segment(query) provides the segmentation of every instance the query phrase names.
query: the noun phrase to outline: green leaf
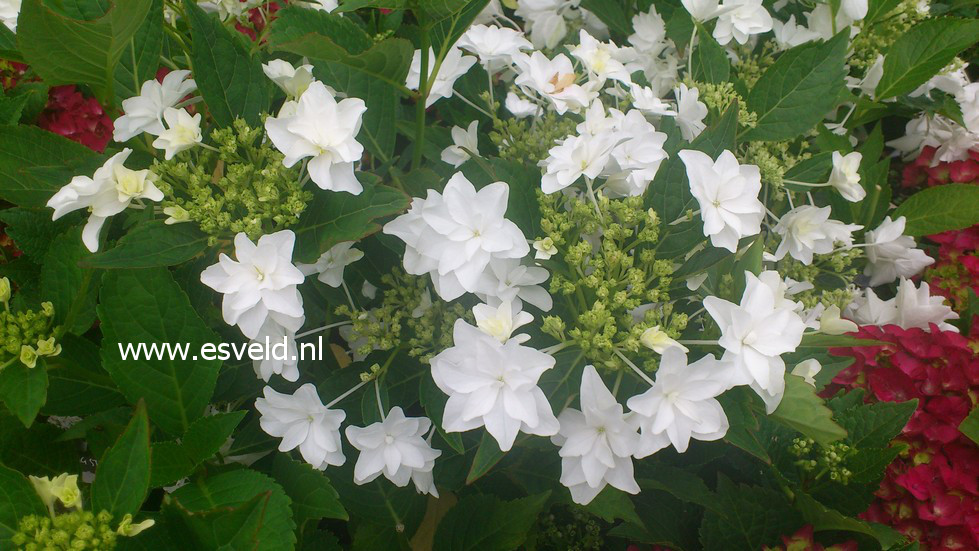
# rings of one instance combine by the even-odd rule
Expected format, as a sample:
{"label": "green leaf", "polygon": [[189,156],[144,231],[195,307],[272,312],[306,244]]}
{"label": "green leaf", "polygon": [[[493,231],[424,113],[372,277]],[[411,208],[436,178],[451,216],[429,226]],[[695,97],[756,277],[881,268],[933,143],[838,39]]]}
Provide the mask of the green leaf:
{"label": "green leaf", "polygon": [[309,464],[291,460],[287,454],[277,453],[274,458],[271,474],[283,488],[292,501],[293,516],[298,525],[307,520],[315,520],[324,518],[348,520],[349,516],[339,499],[339,495],[323,472],[312,468]]}
{"label": "green leaf", "polygon": [[118,390],[106,371],[102,368],[98,346],[82,337],[68,333],[61,336],[58,340],[63,349],[58,356],[46,357],[45,361],[50,368],[49,372],[48,401],[42,408],[44,415],[78,416],[87,415],[124,405],[126,400]]}
{"label": "green leaf", "polygon": [[591,12],[595,15],[613,31],[623,36],[627,36],[633,33],[633,27],[631,19],[625,8],[626,4],[617,0],[582,0],[581,7]]}
{"label": "green leaf", "polygon": [[367,110],[364,114],[361,128],[358,138],[370,152],[384,162],[389,161],[394,155],[396,136],[395,126],[397,121],[400,99],[397,89],[386,83],[338,62],[318,61],[313,72],[322,81],[338,90],[344,90],[348,97],[356,97],[364,100]]}
{"label": "green leaf", "polygon": [[0,198],[23,207],[43,207],[54,193],[69,182],[75,174],[90,174],[101,163],[102,157],[84,146],[53,133],[31,126],[0,126],[0,142],[3,146],[0,150]]}
{"label": "green leaf", "polygon": [[48,511],[31,484],[25,476],[0,464],[0,543],[7,544],[11,536],[16,533],[19,519],[30,515],[47,516]]}
{"label": "green leaf", "polygon": [[970,413],[962,422],[958,427],[960,432],[979,446],[979,407],[975,407]]}
{"label": "green leaf", "polygon": [[23,58],[17,50],[17,41],[15,33],[4,25],[0,25],[0,57],[13,61],[23,62]]}
{"label": "green leaf", "polygon": [[811,334],[806,334],[803,338],[798,348],[814,348],[823,350],[836,347],[845,348],[875,346],[880,346],[887,343],[880,341],[845,335]]}
{"label": "green leaf", "polygon": [[679,500],[695,504],[705,508],[712,508],[716,506],[716,498],[700,477],[688,471],[667,465],[655,465],[637,481],[643,489],[660,490],[670,493]]}
{"label": "green leaf", "polygon": [[99,7],[96,19],[87,20],[72,18],[51,8],[42,0],[24,0],[18,19],[17,35],[20,51],[31,68],[50,85],[85,83],[92,86],[104,102],[114,102],[113,88],[116,65],[149,12],[151,0],[118,0]]}
{"label": "green leaf", "polygon": [[0,96],[0,124],[5,125],[17,124],[21,117],[28,100],[30,99],[28,95],[18,95],[16,96]]}
{"label": "green leaf", "polygon": [[828,445],[847,436],[847,432],[833,420],[832,412],[817,394],[814,387],[810,385],[801,377],[787,373],[785,377],[785,393],[781,402],[776,410],[771,414],[770,418],[798,431],[802,434],[811,438],[822,445]]}
{"label": "green leaf", "polygon": [[345,241],[356,241],[381,229],[375,219],[401,212],[408,206],[408,197],[402,192],[383,186],[374,186],[367,184],[360,195],[353,195],[348,193],[316,192],[312,203],[304,212],[293,231],[297,234],[297,244],[296,259],[313,263],[322,253],[338,243]]}
{"label": "green leaf", "polygon": [[92,509],[96,511],[107,510],[117,519],[121,519],[124,515],[137,513],[146,497],[149,488],[150,476],[150,455],[149,424],[145,405],[141,402],[137,407],[132,420],[114,445],[108,449],[99,462],[96,472],[96,479],[92,486]]}
{"label": "green leaf", "polygon": [[52,210],[45,208],[24,208],[17,207],[0,211],[0,220],[6,224],[5,233],[13,239],[18,249],[39,261],[42,259],[57,237],[65,232],[79,221],[78,216],[67,215],[56,221],[51,220]]}
{"label": "green leaf", "polygon": [[79,463],[81,459],[78,443],[58,440],[65,432],[51,423],[36,423],[27,429],[10,415],[5,413],[0,413],[0,463],[10,468],[17,470],[26,475],[53,477],[66,472],[78,472],[80,468]]}
{"label": "green leaf", "polygon": [[841,530],[865,534],[875,538],[884,550],[903,540],[903,536],[895,530],[883,525],[870,523],[844,515],[838,511],[828,508],[804,492],[798,491],[795,495],[794,505],[802,514],[806,523],[812,524],[815,531],[832,531]]}
{"label": "green leaf", "polygon": [[[217,337],[198,317],[186,296],[165,268],[153,268],[138,270],[114,270],[106,273],[98,309],[103,331],[102,356],[105,368],[130,402],[145,399],[150,417],[158,427],[173,435],[183,435],[191,423],[202,415],[215,387],[220,361],[198,359],[194,356],[204,343],[217,342]],[[131,343],[173,343],[187,346],[188,359],[148,359],[144,356],[139,359],[120,357],[119,343],[124,345]]]}
{"label": "green leaf", "polygon": [[48,378],[45,362],[43,358],[39,358],[34,368],[29,368],[23,364],[19,360],[0,371],[0,397],[9,411],[15,415],[26,427],[30,427],[47,398]]}
{"label": "green leaf", "polygon": [[[832,152],[822,152],[798,163],[785,172],[784,178],[787,179],[809,183],[822,183],[826,181],[832,168]],[[786,183],[785,186],[790,189],[797,191],[812,191],[811,187],[794,184]]]}
{"label": "green leaf", "polygon": [[41,284],[42,296],[54,305],[54,319],[57,324],[71,324],[66,328],[69,332],[80,334],[91,328],[96,316],[95,310],[99,279],[94,270],[81,268],[78,263],[92,255],[81,242],[81,229],[74,228],[59,237],[51,246],[44,258],[41,274]]}
{"label": "green leaf", "polygon": [[183,523],[187,528],[187,536],[199,550],[229,550],[245,549],[259,551],[293,550],[296,542],[295,524],[291,516],[290,501],[284,490],[269,477],[253,470],[239,469],[203,479],[195,480],[172,493],[164,500],[164,511],[175,524]]}
{"label": "green leaf", "polygon": [[185,223],[166,225],[163,220],[154,220],[136,226],[120,239],[117,245],[113,248],[86,258],[81,262],[83,266],[95,268],[142,268],[170,266],[182,263],[198,255],[207,248],[208,236],[199,230],[195,223]]}
{"label": "green leaf", "polygon": [[348,18],[322,11],[312,11],[300,8],[288,8],[277,12],[277,20],[272,23],[269,41],[273,50],[285,51],[310,58],[317,65],[316,61],[335,62],[385,83],[406,94],[411,93],[404,84],[414,50],[410,42],[401,38],[388,38],[375,44],[367,34]]}
{"label": "green leaf", "polygon": [[701,26],[698,33],[698,40],[692,55],[691,69],[694,80],[714,84],[720,84],[728,81],[730,76],[730,62],[725,51],[710,34]]}
{"label": "green leaf", "polygon": [[427,415],[431,419],[439,434],[458,454],[465,454],[465,447],[460,433],[446,433],[442,427],[444,408],[447,401],[447,397],[437,386],[431,376],[423,373],[419,385],[419,400]]}
{"label": "green leaf", "polygon": [[869,0],[868,4],[868,12],[862,22],[863,28],[869,28],[869,26],[882,18],[900,5],[901,0]]}
{"label": "green leaf", "polygon": [[823,119],[824,114],[836,106],[846,73],[844,63],[849,33],[843,32],[828,41],[808,43],[792,48],[785,52],[765,71],[751,90],[747,98],[747,108],[757,114],[757,125],[744,134],[744,140],[777,141],[796,137],[809,130]]}
{"label": "green leaf", "polygon": [[193,473],[197,466],[214,455],[226,442],[245,415],[244,410],[202,417],[193,422],[180,442],[174,441],[155,442],[152,446],[152,456],[151,487],[159,487],[169,485]]}
{"label": "green leaf", "polygon": [[955,183],[925,189],[916,193],[903,202],[891,215],[894,220],[903,215],[907,220],[904,234],[916,237],[969,227],[979,222],[979,186]]}
{"label": "green leaf", "polygon": [[623,520],[641,527],[644,525],[641,519],[636,512],[635,505],[628,494],[610,486],[606,486],[594,499],[585,506],[585,510],[609,523],[613,523],[617,520]]}
{"label": "green leaf", "polygon": [[491,549],[495,551],[508,551],[519,548],[524,542],[530,529],[534,525],[550,494],[545,493],[505,502],[488,495],[477,495],[463,498],[446,514],[437,527],[433,547],[433,551],[458,551]]}
{"label": "green leaf", "polygon": [[743,485],[737,486],[722,475],[718,481],[716,507],[706,511],[700,529],[700,536],[704,549],[745,549],[760,549],[765,545],[771,545],[779,541],[780,536],[794,532],[802,523],[800,515],[790,507],[782,494],[765,488]]}
{"label": "green leaf", "polygon": [[467,473],[466,484],[471,484],[486,474],[502,459],[505,454],[500,448],[496,440],[489,433],[484,431],[468,474]]}
{"label": "green leaf", "polygon": [[265,76],[260,59],[252,56],[239,38],[235,36],[212,15],[205,13],[194,1],[184,0],[183,5],[188,19],[193,41],[191,54],[197,86],[213,118],[220,126],[230,126],[236,118],[240,117],[253,127],[261,124],[260,114],[269,110],[270,96],[269,79]]}
{"label": "green leaf", "polygon": [[154,78],[160,65],[160,57],[164,41],[163,0],[151,0],[151,4],[146,17],[142,24],[130,39],[128,44],[122,54],[114,72],[116,100],[121,101],[139,95],[142,84],[146,81]]}
{"label": "green leaf", "polygon": [[[848,441],[858,449],[887,447],[894,438],[899,435],[918,406],[918,400],[910,400],[903,402],[881,402],[869,404],[863,404],[840,411],[834,409],[836,421],[848,432]],[[827,404],[832,408],[834,403]]]}
{"label": "green leaf", "polygon": [[883,74],[875,92],[876,99],[884,99],[910,92],[927,81],[952,62],[956,55],[979,40],[979,20],[948,17],[926,19],[900,35],[887,52],[883,66]]}

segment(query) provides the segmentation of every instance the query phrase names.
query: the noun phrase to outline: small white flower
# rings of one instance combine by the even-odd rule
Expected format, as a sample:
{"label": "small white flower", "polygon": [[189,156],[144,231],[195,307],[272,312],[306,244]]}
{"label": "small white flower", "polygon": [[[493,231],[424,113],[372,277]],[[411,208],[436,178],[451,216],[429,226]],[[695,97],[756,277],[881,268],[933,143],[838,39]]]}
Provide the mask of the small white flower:
{"label": "small white flower", "polygon": [[165,150],[165,159],[170,160],[178,153],[194,147],[202,142],[201,123],[202,115],[198,113],[192,116],[184,109],[168,108],[164,112],[164,117],[167,127],[152,143],[153,147]]}
{"label": "small white flower", "polygon": [[867,246],[865,250],[868,262],[863,274],[870,276],[870,287],[892,282],[899,277],[911,278],[935,261],[921,250],[915,248],[915,241],[913,237],[903,235],[906,220],[903,216],[894,221],[888,215],[875,230],[867,231],[865,235]]}
{"label": "small white flower", "polygon": [[312,383],[305,383],[292,395],[279,393],[267,385],[264,389],[264,398],[257,398],[255,405],[260,414],[260,425],[264,432],[274,437],[282,438],[277,450],[284,452],[289,451],[298,447],[304,460],[315,468],[322,470],[330,465],[339,466],[345,462],[345,457],[342,451],[339,428],[346,415],[343,410],[331,410],[323,405]]}
{"label": "small white flower", "polygon": [[22,1],[20,0],[0,0],[0,23],[4,24],[11,32],[16,32],[17,26],[17,22]]}
{"label": "small white flower", "polygon": [[536,252],[535,255],[535,259],[540,260],[547,260],[559,252],[550,236],[542,239],[536,240],[533,245]]}
{"label": "small white flower", "polygon": [[860,230],[863,226],[847,224],[829,219],[831,208],[827,206],[821,208],[809,205],[802,205],[784,214],[773,231],[783,237],[774,255],[775,260],[781,260],[787,254],[806,265],[811,265],[814,254],[827,254],[833,251],[838,242],[847,248],[853,245],[852,231]]}
{"label": "small white flower", "polygon": [[170,225],[190,221],[190,213],[185,209],[178,205],[168,207],[164,207],[162,212],[169,217],[164,221],[165,224]]}
{"label": "small white flower", "polygon": [[618,141],[616,136],[611,131],[597,135],[569,136],[548,151],[548,157],[539,163],[546,170],[541,180],[541,188],[544,193],[552,193],[563,189],[573,184],[583,176],[593,180],[599,176],[605,169],[610,157],[612,149]]}
{"label": "small white flower", "polygon": [[364,190],[354,174],[354,163],[360,160],[364,148],[356,139],[366,107],[364,101],[358,98],[346,98],[339,102],[325,85],[318,81],[313,81],[299,100],[295,113],[288,116],[270,117],[266,120],[265,127],[270,139],[278,150],[284,154],[283,165],[290,168],[301,160],[312,156],[306,167],[313,182],[322,189],[347,192],[357,195]]}
{"label": "small white flower", "polygon": [[[463,55],[463,51],[456,47],[452,47],[444,58],[442,63],[438,70],[438,74],[434,76],[434,81],[431,85],[429,94],[426,100],[426,109],[442,98],[451,98],[454,92],[453,87],[456,80],[466,73],[477,61],[476,57]],[[412,90],[417,90],[419,85],[421,72],[421,50],[416,50],[413,57],[406,80],[406,87]],[[430,72],[435,68],[436,58],[435,52],[430,48],[429,53],[429,60],[427,68],[429,72],[428,78],[430,82],[433,78]]]}
{"label": "small white flower", "polygon": [[764,213],[764,205],[757,199],[761,188],[759,167],[752,165],[740,165],[733,154],[726,150],[714,161],[705,153],[694,150],[684,150],[677,153],[685,165],[692,195],[698,200],[704,225],[704,235],[710,237],[713,246],[736,252],[739,241],[742,237],[759,234]]}
{"label": "small white flower", "polygon": [[773,29],[773,19],[763,5],[761,0],[724,0],[713,34],[718,43],[723,46],[728,44],[732,39],[741,45],[746,44],[750,36],[767,32]]}
{"label": "small white flower", "polygon": [[685,352],[690,352],[687,348],[672,338],[657,325],[653,327],[646,329],[640,337],[640,343],[644,346],[654,351],[659,354],[664,354],[667,349],[672,348],[677,348]]}
{"label": "small white flower", "polygon": [[859,21],[865,18],[868,12],[869,6],[868,0],[842,0],[841,7],[844,13],[851,19],[855,21]]}
{"label": "small white flower", "polygon": [[979,83],[971,83],[961,88],[955,95],[956,100],[960,107],[962,112],[964,121],[968,130],[974,133],[979,133]]}
{"label": "small white flower", "polygon": [[861,177],[859,173],[860,164],[862,159],[862,154],[858,152],[852,152],[844,156],[839,152],[834,151],[832,155],[833,168],[828,183],[839,192],[847,200],[851,202],[860,202],[866,195],[866,191],[860,183]]}
{"label": "small white flower", "polygon": [[816,383],[814,377],[821,371],[822,367],[818,360],[810,358],[799,363],[792,369],[791,374],[801,377],[809,384],[815,387]]}
{"label": "small white flower", "polygon": [[287,96],[290,99],[296,100],[301,97],[311,83],[315,80],[312,74],[313,66],[308,64],[295,67],[289,62],[279,59],[274,59],[263,65],[263,70],[267,77],[271,79]]}
{"label": "small white flower", "polygon": [[295,336],[296,332],[303,324],[305,320],[304,316],[294,317],[271,313],[268,317],[256,336],[250,341],[264,346],[268,344],[270,348],[265,350],[263,357],[252,360],[254,370],[261,379],[268,382],[273,374],[278,374],[288,381],[295,382],[299,377],[298,363],[299,357]]}
{"label": "small white flower", "polygon": [[706,310],[720,327],[722,335],[717,343],[726,350],[722,360],[731,361],[734,367],[734,384],[749,384],[765,402],[768,413],[775,410],[783,396],[785,365],[780,355],[793,352],[801,342],[805,326],[800,316],[792,309],[781,306],[779,298],[768,283],[746,271],[746,288],[739,305],[716,297],[707,297],[703,303]]}
{"label": "small white flower", "polygon": [[579,32],[579,45],[571,50],[571,55],[578,59],[589,73],[599,80],[611,79],[619,81],[626,85],[631,85],[630,70],[623,61],[635,57],[634,53],[624,48],[620,48],[613,43],[600,42],[583,29]]}
{"label": "small white flower", "polygon": [[[511,337],[514,330],[530,322],[535,318],[529,313],[521,311],[518,306],[515,311],[511,301],[501,301],[499,306],[495,307],[485,304],[479,304],[473,307],[473,312],[477,327],[484,332],[498,340],[502,343],[506,343]],[[518,335],[520,342],[524,342],[530,337],[526,335]]]}
{"label": "small white flower", "polygon": [[359,485],[371,482],[382,474],[398,487],[404,487],[411,481],[415,481],[416,489],[421,493],[428,493],[438,498],[437,489],[429,481],[435,461],[441,454],[441,450],[433,449],[425,439],[425,435],[431,427],[431,421],[425,417],[406,417],[402,409],[396,406],[380,421],[364,427],[349,426],[344,430],[348,440],[360,453],[354,468],[354,482]]}
{"label": "small white flower", "polygon": [[483,426],[499,445],[502,451],[510,451],[518,432],[543,436],[556,435],[559,425],[543,392],[537,385],[540,376],[555,365],[554,358],[537,350],[522,345],[514,338],[504,343],[460,319],[455,322],[453,333],[454,346],[431,358],[432,375],[437,386],[449,396],[443,415],[443,429],[448,432],[463,432]]}
{"label": "small white flower", "polygon": [[818,39],[820,35],[811,31],[806,27],[796,23],[795,15],[791,15],[788,20],[784,23],[778,20],[773,20],[774,39],[780,50],[785,50]]}
{"label": "small white flower", "polygon": [[163,194],[155,185],[157,175],[147,169],[135,171],[122,166],[133,151],[127,148],[108,159],[92,176],[76,176],[49,199],[47,206],[54,209],[52,219],[56,220],[70,212],[81,209],[90,209],[91,213],[82,233],[82,241],[90,252],[97,252],[99,245],[99,233],[107,218],[126,210],[134,200],[146,199],[152,201],[159,201],[163,199]]}
{"label": "small white flower", "polygon": [[335,10],[339,5],[338,0],[308,0],[305,2],[305,6],[318,11],[322,11],[331,12]]}
{"label": "small white flower", "polygon": [[630,494],[636,494],[641,490],[635,480],[632,458],[639,446],[638,419],[634,416],[625,414],[622,407],[608,389],[592,365],[584,367],[579,395],[582,411],[571,408],[566,409],[559,415],[560,431],[550,439],[561,448],[559,454],[562,459],[561,483],[569,488],[574,502],[582,505],[590,503],[608,484]]}
{"label": "small white flower", "polygon": [[725,412],[716,398],[730,387],[729,375],[730,367],[708,355],[687,366],[686,352],[674,346],[664,351],[656,375],[655,384],[647,391],[628,400],[626,405],[639,417],[641,437],[635,453],[636,458],[646,457],[672,444],[678,453],[685,453],[691,440],[712,441],[722,438],[727,432],[729,425]]}
{"label": "small white flower", "polygon": [[695,21],[705,22],[716,17],[719,11],[719,0],[681,0],[683,6]]}
{"label": "small white flower", "polygon": [[338,243],[325,252],[312,264],[300,264],[296,265],[304,275],[318,274],[318,280],[332,287],[337,288],[341,286],[345,267],[363,258],[364,253],[358,249],[352,248],[355,242],[349,241]]}
{"label": "small white flower", "polygon": [[659,54],[666,46],[666,25],[664,19],[657,12],[655,5],[651,5],[647,12],[634,15],[632,19],[633,34],[628,37],[628,42],[634,46],[641,54],[654,56]]}
{"label": "small white flower", "polygon": [[494,304],[498,301],[511,301],[522,307],[522,301],[529,303],[543,311],[549,311],[552,306],[552,299],[545,288],[540,285],[548,279],[549,274],[546,269],[534,266],[525,266],[517,259],[494,258],[490,263],[477,282],[474,293],[486,302]]}
{"label": "small white flower", "polygon": [[676,121],[685,140],[691,141],[698,136],[707,127],[703,121],[708,114],[708,110],[705,104],[699,101],[699,90],[695,88],[688,89],[686,85],[681,83],[674,91],[677,101],[677,108]]}
{"label": "small white flower", "polygon": [[948,323],[947,320],[959,319],[959,315],[946,304],[943,296],[931,296],[929,284],[923,281],[917,288],[912,280],[901,278],[897,293],[894,299],[896,310],[894,323],[906,329],[911,328],[929,329],[933,323],[941,331],[951,331],[958,332],[958,328]]}
{"label": "small white flower", "polygon": [[508,92],[504,104],[507,110],[517,118],[524,118],[532,116],[539,116],[542,112],[542,108],[537,104],[530,100],[521,97],[517,94],[513,92]]}
{"label": "small white flower", "polygon": [[633,106],[644,114],[650,116],[677,116],[676,112],[670,104],[664,101],[656,95],[651,87],[644,87],[633,84],[630,88],[630,94],[633,99]]}
{"label": "small white flower", "polygon": [[216,13],[223,22],[231,18],[236,19],[244,15],[248,10],[257,5],[257,0],[211,0],[199,3],[200,7],[205,11],[209,13]]}
{"label": "small white flower", "polygon": [[839,307],[835,305],[831,305],[823,310],[819,318],[818,330],[824,334],[835,335],[841,335],[847,333],[858,331],[858,325],[849,320],[841,318],[841,312]]}
{"label": "small white flower", "polygon": [[477,24],[470,27],[458,40],[457,46],[477,55],[484,66],[491,73],[500,70],[511,63],[512,58],[524,50],[533,49],[533,45],[524,36],[522,32],[513,29]]}
{"label": "small white flower", "polygon": [[880,299],[872,289],[868,287],[854,294],[851,302],[845,310],[845,315],[860,326],[869,325],[882,326],[894,323],[897,315],[897,310],[894,299],[884,300]]}
{"label": "small white flower", "polygon": [[451,136],[453,140],[453,145],[447,147],[442,151],[441,156],[442,161],[457,168],[470,159],[470,152],[478,156],[478,120],[473,120],[466,129],[456,126],[451,129]]}
{"label": "small white flower", "polygon": [[271,312],[295,318],[303,316],[302,298],[296,286],[304,281],[303,273],[291,263],[291,259],[296,235],[289,229],[271,234],[261,236],[256,245],[243,233],[238,233],[234,239],[236,261],[222,253],[217,264],[209,266],[201,274],[202,283],[223,294],[222,313],[226,323],[239,326],[245,336],[252,338],[256,337]]}
{"label": "small white flower", "polygon": [[139,95],[122,101],[123,115],[115,120],[113,138],[117,142],[124,142],[144,132],[158,137],[164,130],[163,117],[165,110],[178,104],[183,98],[197,89],[195,81],[187,78],[191,71],[179,70],[167,73],[162,82],[150,80],[143,83]]}
{"label": "small white flower", "polygon": [[602,83],[598,81],[590,81],[582,85],[576,83],[578,76],[575,72],[571,60],[563,54],[556,55],[553,59],[549,59],[539,51],[534,51],[529,55],[521,53],[513,58],[518,75],[514,81],[528,96],[535,93],[547,98],[553,105],[556,112],[561,115],[568,111],[576,113],[590,105],[597,96]]}
{"label": "small white flower", "polygon": [[489,184],[478,191],[461,172],[451,177],[442,193],[429,189],[427,199],[415,198],[409,211],[384,226],[384,233],[396,236],[406,243],[406,251],[403,259],[405,270],[412,275],[430,274],[437,293],[446,301],[454,300],[466,292],[476,292],[480,278],[492,259],[521,258],[529,252],[527,241],[520,229],[511,221],[505,218],[508,203],[509,185],[503,182]]}

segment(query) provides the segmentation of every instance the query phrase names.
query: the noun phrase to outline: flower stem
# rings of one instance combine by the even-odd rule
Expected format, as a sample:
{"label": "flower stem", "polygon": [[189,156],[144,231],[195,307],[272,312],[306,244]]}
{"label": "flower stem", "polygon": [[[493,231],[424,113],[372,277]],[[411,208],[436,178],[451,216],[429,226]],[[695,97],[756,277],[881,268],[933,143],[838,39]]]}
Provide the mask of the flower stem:
{"label": "flower stem", "polygon": [[690,345],[717,345],[719,341],[713,340],[678,340],[679,344]]}
{"label": "flower stem", "polygon": [[368,383],[370,381],[362,381],[353,387],[336,398],[324,407],[329,408],[338,403],[352,394]]}
{"label": "flower stem", "polygon": [[378,380],[375,378],[374,380],[376,403],[377,401],[378,411],[380,415],[380,419],[383,421],[385,417],[385,414],[383,409],[381,395],[380,393]]}
{"label": "flower stem", "polygon": [[654,386],[654,381],[644,372],[617,349],[613,349],[614,353],[628,365],[634,371],[644,380],[651,386]]}
{"label": "flower stem", "polygon": [[427,27],[422,26],[420,41],[420,68],[418,90],[419,94],[416,105],[416,129],[413,147],[412,169],[417,169],[421,165],[425,139],[425,113],[429,88],[428,62],[430,45]]}
{"label": "flower stem", "polygon": [[326,325],[318,328],[312,329],[302,333],[298,334],[293,338],[299,339],[319,332],[333,328],[352,324],[352,321],[344,321]]}

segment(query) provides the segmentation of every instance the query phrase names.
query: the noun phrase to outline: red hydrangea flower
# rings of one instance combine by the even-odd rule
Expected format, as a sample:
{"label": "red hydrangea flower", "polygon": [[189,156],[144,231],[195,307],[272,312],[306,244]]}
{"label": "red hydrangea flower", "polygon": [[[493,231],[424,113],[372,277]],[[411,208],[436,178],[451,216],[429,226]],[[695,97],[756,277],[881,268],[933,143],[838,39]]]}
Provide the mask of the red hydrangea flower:
{"label": "red hydrangea flower", "polygon": [[68,138],[99,152],[103,151],[111,139],[113,131],[113,123],[96,99],[84,97],[74,85],[56,86],[50,89],[48,103],[36,122],[40,127]]}

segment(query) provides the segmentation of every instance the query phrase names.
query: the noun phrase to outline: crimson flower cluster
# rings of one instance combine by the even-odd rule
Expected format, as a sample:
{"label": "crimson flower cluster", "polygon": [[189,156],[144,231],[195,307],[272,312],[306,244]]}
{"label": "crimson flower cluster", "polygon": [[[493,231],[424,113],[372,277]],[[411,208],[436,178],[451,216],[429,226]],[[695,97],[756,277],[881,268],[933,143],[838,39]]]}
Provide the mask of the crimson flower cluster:
{"label": "crimson flower cluster", "polygon": [[113,136],[113,120],[106,114],[103,108],[96,99],[83,96],[74,85],[52,87],[49,92],[49,101],[37,121],[38,126],[82,144],[101,153]]}
{"label": "crimson flower cluster", "polygon": [[949,162],[934,162],[935,147],[926,146],[916,159],[904,167],[902,183],[905,188],[917,188],[924,185],[930,187],[952,183],[974,183],[979,181],[979,151],[973,150],[969,152],[970,157],[964,160]]}

